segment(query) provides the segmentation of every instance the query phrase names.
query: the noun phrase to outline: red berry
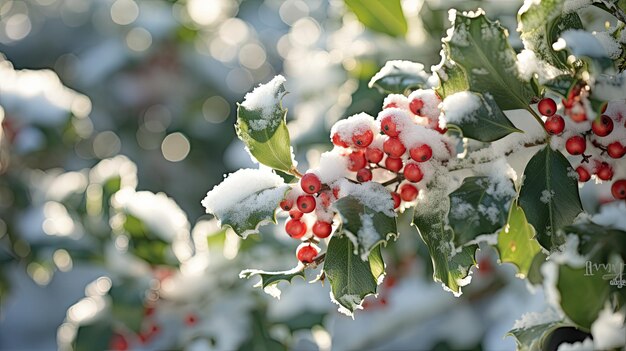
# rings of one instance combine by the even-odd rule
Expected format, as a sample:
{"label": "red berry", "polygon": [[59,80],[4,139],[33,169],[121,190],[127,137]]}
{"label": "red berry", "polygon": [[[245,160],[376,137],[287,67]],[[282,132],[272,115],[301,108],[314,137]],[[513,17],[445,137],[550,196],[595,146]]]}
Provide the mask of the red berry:
{"label": "red berry", "polygon": [[557,108],[556,104],[554,100],[550,98],[543,98],[538,104],[538,109],[541,114],[546,116],[549,117],[555,114]]}
{"label": "red berry", "polygon": [[571,120],[578,123],[582,122],[587,121],[587,116],[583,109],[579,104],[579,108],[575,110],[574,109],[570,109],[568,114]]}
{"label": "red berry", "polygon": [[299,248],[297,252],[297,256],[298,260],[304,263],[312,263],[317,255],[318,253],[317,249],[309,244],[310,245],[303,246]]}
{"label": "red berry", "polygon": [[393,108],[397,108],[399,106],[394,102],[392,102],[388,104],[387,103],[384,107],[383,105],[383,109]]}
{"label": "red berry", "polygon": [[626,153],[626,147],[619,142],[617,140],[616,142],[610,143],[607,147],[607,151],[608,155],[612,158],[619,158],[623,157]]}
{"label": "red berry", "polygon": [[420,114],[420,111],[424,105],[424,101],[418,98],[414,98],[409,104],[409,108],[413,114],[418,115]]}
{"label": "red berry", "polygon": [[410,184],[405,184],[400,187],[400,196],[404,201],[409,202],[415,200],[418,194],[418,189],[414,186]]}
{"label": "red berry", "polygon": [[366,131],[362,133],[358,133],[353,135],[352,140],[355,146],[359,148],[364,148],[368,146],[372,143],[373,139],[373,132],[370,130],[366,130]]}
{"label": "red berry", "polygon": [[402,169],[403,163],[402,159],[389,156],[389,157],[386,158],[385,162],[385,166],[389,171],[396,172],[400,171]]}
{"label": "red berry", "polygon": [[383,151],[392,157],[400,157],[405,153],[406,149],[403,143],[398,138],[390,137],[383,143]]}
{"label": "red berry", "polygon": [[401,199],[399,194],[395,192],[391,192],[392,198],[394,205],[394,209],[398,208],[399,207],[401,203]]}
{"label": "red berry", "polygon": [[116,333],[114,333],[111,338],[109,344],[109,349],[115,351],[125,351],[129,349],[128,341],[126,339],[123,335]]}
{"label": "red berry", "polygon": [[424,162],[429,160],[432,156],[432,150],[430,146],[426,144],[422,144],[410,149],[410,157],[417,162]]}
{"label": "red berry", "polygon": [[377,148],[367,148],[365,152],[366,160],[372,163],[378,163],[382,160],[384,155],[383,151]]}
{"label": "red berry", "polygon": [[611,187],[611,192],[615,199],[621,200],[626,199],[626,179],[622,179],[614,182]]}
{"label": "red berry", "polygon": [[305,193],[312,194],[319,192],[321,188],[321,182],[319,178],[316,174],[312,173],[307,173],[301,178],[300,183],[302,189]]}
{"label": "red berry", "polygon": [[446,128],[441,128],[438,123],[434,128],[434,130],[440,133],[440,134],[444,134],[446,133],[448,129]]}
{"label": "red berry", "polygon": [[592,130],[597,136],[602,137],[609,135],[612,131],[614,126],[613,121],[610,117],[605,115],[601,115],[599,119],[594,120],[592,124]]}
{"label": "red berry", "polygon": [[323,207],[327,207],[330,206],[331,200],[331,196],[329,192],[323,192],[319,194],[319,198],[321,201],[321,205],[322,203]]}
{"label": "red berry", "polygon": [[315,208],[316,207],[316,203],[315,198],[311,195],[302,195],[298,197],[297,202],[297,206],[300,211],[304,213],[308,213],[312,212]]}
{"label": "red berry", "polygon": [[385,117],[381,120],[381,129],[383,133],[391,137],[397,137],[399,133],[396,123],[393,120],[393,116],[390,115]]}
{"label": "red berry", "polygon": [[302,218],[303,214],[302,212],[295,208],[289,211],[289,214],[290,218],[298,220],[296,219],[298,219]]}
{"label": "red berry", "polygon": [[340,188],[336,187],[332,189],[333,197],[334,195],[335,199],[338,199],[339,197]]}
{"label": "red berry", "polygon": [[410,163],[412,164],[407,164],[404,169],[404,178],[411,182],[418,182],[422,180],[423,178],[423,174],[419,166],[416,164]]}
{"label": "red berry", "polygon": [[195,314],[191,313],[190,313],[185,317],[185,321],[184,321],[186,325],[191,326],[195,325],[197,322],[197,318]]}
{"label": "red berry", "polygon": [[293,200],[289,199],[285,199],[281,201],[279,205],[284,211],[289,211],[293,206]]}
{"label": "red berry", "polygon": [[564,119],[559,115],[553,115],[547,119],[545,123],[545,127],[548,132],[549,133],[555,135],[561,134],[563,132],[565,125]]}
{"label": "red berry", "polygon": [[332,142],[334,145],[346,148],[349,147],[349,146],[346,141],[343,140],[339,134],[340,133],[334,133],[336,134],[332,135]]}
{"label": "red berry", "polygon": [[319,238],[326,238],[330,235],[332,231],[332,224],[324,221],[319,220],[314,223],[314,224],[312,228],[312,231],[315,236]]}
{"label": "red berry", "polygon": [[579,155],[583,153],[586,149],[586,144],[585,140],[582,136],[578,135],[571,137],[566,141],[566,150],[572,155]]}
{"label": "red berry", "polygon": [[357,181],[361,182],[361,183],[370,181],[371,180],[372,180],[372,171],[366,168],[362,168],[364,169],[359,170],[356,175]]}
{"label": "red berry", "polygon": [[581,165],[576,168],[576,171],[578,175],[578,181],[581,182],[586,182],[590,180],[591,176],[589,172],[585,167]]}
{"label": "red berry", "polygon": [[365,153],[361,150],[355,150],[348,156],[349,160],[349,164],[348,169],[351,171],[355,172],[363,168],[367,165],[367,161],[365,157]]}
{"label": "red berry", "polygon": [[596,174],[596,175],[599,179],[607,181],[612,179],[613,175],[613,170],[611,166],[607,163],[606,162],[602,162],[598,167],[597,165]]}
{"label": "red berry", "polygon": [[297,219],[291,219],[286,222],[285,226],[285,230],[289,236],[295,239],[298,239],[304,236],[307,230],[307,227],[305,223]]}

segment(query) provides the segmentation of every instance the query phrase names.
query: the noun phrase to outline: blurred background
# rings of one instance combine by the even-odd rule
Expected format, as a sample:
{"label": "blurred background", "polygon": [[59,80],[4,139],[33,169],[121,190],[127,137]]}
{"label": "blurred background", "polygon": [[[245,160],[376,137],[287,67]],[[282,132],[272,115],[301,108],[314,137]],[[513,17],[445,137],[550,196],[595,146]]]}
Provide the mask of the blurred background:
{"label": "blurred background", "polygon": [[405,218],[401,240],[389,246],[386,259],[389,275],[378,299],[370,297],[354,320],[337,313],[328,296],[329,287],[300,281],[282,285],[282,299],[273,299],[237,276],[243,268],[286,269],[296,264],[294,242],[283,239],[282,226],[264,228],[262,245],[259,236],[241,242],[233,232],[220,230],[215,220],[204,214],[199,200],[228,173],[243,167],[255,167],[234,134],[236,104],[253,87],[283,73],[286,78],[289,129],[301,169],[331,146],[327,132],[335,121],[361,111],[376,115],[384,96],[366,84],[388,59],[405,59],[424,63],[426,67],[439,63],[440,40],[448,26],[448,9],[482,9],[509,29],[513,46],[520,49],[515,16],[522,1],[406,0],[401,3],[408,27],[407,35],[367,29],[341,0],[0,0],[0,230],[0,350],[142,350],[190,350],[283,349],[311,350],[412,349],[437,350],[459,349],[492,350],[514,349],[515,342],[504,336],[523,312],[544,310],[542,291],[531,294],[509,265],[498,266],[491,249],[480,250],[480,269],[461,298],[455,298],[432,281],[427,250]]}

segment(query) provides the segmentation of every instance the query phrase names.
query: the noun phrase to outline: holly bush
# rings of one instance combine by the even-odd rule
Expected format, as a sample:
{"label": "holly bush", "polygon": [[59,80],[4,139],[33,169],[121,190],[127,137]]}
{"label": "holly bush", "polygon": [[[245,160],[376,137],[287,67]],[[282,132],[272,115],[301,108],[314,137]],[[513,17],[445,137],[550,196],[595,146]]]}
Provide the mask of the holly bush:
{"label": "holly bush", "polygon": [[[626,85],[624,81],[625,5],[622,1],[543,1],[526,1],[517,15],[517,30],[525,48],[519,53],[512,48],[507,30],[481,10],[466,12],[450,11],[451,25],[442,41],[441,62],[427,71],[422,63],[390,60],[368,83],[386,96],[377,117],[361,112],[333,124],[329,138],[333,148],[321,154],[306,172],[298,168],[286,123],[287,110],[283,106],[287,80],[280,75],[249,92],[237,108],[236,132],[259,169],[242,169],[231,174],[209,192],[202,203],[207,211],[244,238],[260,231],[260,226],[286,216],[285,233],[301,243],[290,266],[283,271],[243,270],[239,277],[260,279],[257,285],[277,297],[279,283],[300,278],[330,285],[330,296],[341,312],[356,318],[366,296],[376,294],[385,277],[384,248],[404,233],[398,232],[398,217],[409,217],[426,247],[432,263],[433,279],[457,297],[470,282],[478,248],[490,245],[498,251],[500,262],[516,265],[519,277],[533,284],[543,284],[551,307],[543,314],[527,314],[510,330],[520,349],[540,350],[552,334],[569,327],[595,336],[584,343],[594,349],[624,348],[623,327],[626,297],[621,273],[626,259],[626,235],[623,216],[626,208]],[[611,203],[599,208],[584,208],[579,188],[594,178],[599,192],[611,193],[601,201]],[[600,32],[587,28],[581,14],[590,6],[607,13],[617,20]]]}

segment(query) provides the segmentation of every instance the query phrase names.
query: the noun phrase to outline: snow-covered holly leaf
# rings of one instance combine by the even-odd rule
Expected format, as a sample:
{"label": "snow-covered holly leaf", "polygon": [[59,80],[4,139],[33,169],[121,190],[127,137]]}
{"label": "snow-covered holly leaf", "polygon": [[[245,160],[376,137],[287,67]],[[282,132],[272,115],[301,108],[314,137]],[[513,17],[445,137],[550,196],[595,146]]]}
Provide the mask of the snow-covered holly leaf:
{"label": "snow-covered holly leaf", "polygon": [[[350,239],[356,247],[363,261],[367,261],[371,251],[381,243],[385,244],[390,236],[397,237],[396,217],[389,217],[386,213],[372,209],[363,203],[359,198],[352,196],[346,196],[336,201],[334,206],[342,218],[342,227],[343,231]],[[390,200],[388,211],[393,213],[392,203]]]}
{"label": "snow-covered holly leaf", "polygon": [[461,288],[469,283],[470,279],[470,270],[471,266],[476,264],[475,255],[478,246],[474,244],[462,247],[461,251],[456,252],[453,242],[454,238],[454,231],[445,225],[445,213],[416,211],[413,222],[429,251],[433,266],[433,280],[441,282],[445,289],[450,290],[456,296],[462,295]]}
{"label": "snow-covered holly leaf", "polygon": [[165,241],[146,225],[144,221],[137,217],[127,213],[124,217],[123,228],[125,233],[129,235],[128,251],[140,258],[151,264],[160,265],[175,265],[178,263],[176,259],[169,243]]}
{"label": "snow-covered holly leaf", "polygon": [[282,107],[282,99],[286,92],[284,86],[285,78],[279,75],[266,84],[262,84],[246,95],[243,103],[238,104],[236,129],[238,137],[244,142],[251,155],[259,162],[272,168],[289,173],[294,169],[291,152],[290,137],[285,121],[287,110]]}
{"label": "snow-covered holly leaf", "polygon": [[359,21],[372,30],[389,35],[394,37],[398,37],[406,35],[408,28],[406,19],[404,16],[400,0],[387,0],[383,2],[376,0],[344,0],[347,6],[357,17]]}
{"label": "snow-covered holly leaf", "polygon": [[367,262],[362,260],[351,240],[345,235],[339,235],[335,234],[329,242],[326,254],[324,266],[324,272],[330,283],[332,297],[334,302],[340,305],[340,312],[352,315],[356,309],[359,309],[364,298],[369,295],[376,293],[378,280],[381,274],[381,267],[384,267],[380,250],[372,250],[370,259]]}
{"label": "snow-covered holly leaf", "polygon": [[449,96],[456,93],[469,90],[469,84],[465,73],[462,68],[444,57],[440,66],[436,71],[437,76],[438,74],[440,84],[435,90],[441,99],[444,99]]}
{"label": "snow-covered holly leaf", "polygon": [[557,231],[561,228],[572,223],[574,219],[582,210],[582,206],[578,191],[577,175],[570,165],[568,161],[559,151],[555,151],[548,145],[531,158],[524,171],[524,181],[520,191],[518,203],[523,209],[529,223],[533,225],[538,242],[547,250],[552,250],[563,243],[563,238]]}
{"label": "snow-covered holly leaf", "polygon": [[498,235],[497,248],[501,261],[512,263],[517,267],[519,276],[523,277],[527,277],[534,258],[540,251],[540,246],[534,237],[535,233],[533,227],[528,223],[525,215],[521,207],[513,204],[511,208],[507,225],[502,229]]}
{"label": "snow-covered holly leaf", "polygon": [[[528,6],[524,6],[518,14],[518,31],[526,49],[534,52],[539,58],[560,69],[568,69],[567,58],[567,53],[562,51],[555,51],[552,46],[559,38],[560,34],[564,31],[570,29],[582,29],[583,25],[577,13],[570,9],[564,14],[564,5],[567,0],[549,0],[551,1],[527,2]],[[581,4],[586,5],[583,1]]]}
{"label": "snow-covered holly leaf", "polygon": [[242,169],[231,174],[221,183],[213,188],[202,201],[207,213],[215,215],[220,221],[221,226],[229,226],[239,235],[245,238],[248,234],[258,233],[258,226],[269,222],[276,223],[275,211],[289,188],[280,176],[268,170],[252,169]]}
{"label": "snow-covered holly leaf", "polygon": [[556,286],[560,295],[560,304],[563,311],[569,318],[573,322],[583,329],[590,330],[592,324],[597,318],[600,312],[604,307],[605,302],[609,296],[611,286],[608,280],[603,279],[602,271],[595,274],[587,274],[586,267],[577,268],[573,268],[567,265],[559,266],[558,280]]}
{"label": "snow-covered holly leaf", "polygon": [[424,64],[407,61],[394,61],[387,61],[383,68],[372,77],[368,84],[369,88],[376,87],[381,93],[392,94],[403,94],[411,90],[423,88],[425,86],[429,76],[424,70]]}
{"label": "snow-covered holly leaf", "polygon": [[448,221],[455,234],[454,241],[456,246],[462,246],[475,239],[482,234],[493,234],[506,224],[508,211],[511,201],[515,195],[513,183],[497,184],[489,177],[479,176],[465,178],[461,186],[449,195],[451,204],[448,216]]}
{"label": "snow-covered holly leaf", "polygon": [[534,94],[531,84],[521,79],[518,72],[516,54],[507,39],[507,31],[497,22],[492,22],[487,19],[481,9],[474,13],[457,13],[453,23],[453,29],[449,36],[443,40],[448,57],[463,69],[467,76],[470,90],[474,92],[492,94],[495,101],[502,110],[527,109],[529,104],[534,99]]}
{"label": "snow-covered holly leaf", "polygon": [[553,91],[559,94],[564,98],[568,96],[568,94],[577,82],[577,79],[568,74],[563,74],[565,75],[560,75],[553,78],[543,83],[544,86]]}
{"label": "snow-covered holly leaf", "polygon": [[291,282],[296,277],[300,277],[305,280],[304,266],[300,263],[299,265],[290,270],[273,272],[251,269],[244,270],[240,272],[239,277],[248,279],[255,276],[258,276],[262,279],[254,287],[262,287],[266,293],[278,298],[281,292],[276,285],[281,281]]}
{"label": "snow-covered holly leaf", "polygon": [[509,331],[508,335],[512,335],[516,339],[517,349],[519,351],[540,351],[544,350],[544,344],[547,342],[554,331],[562,327],[572,326],[571,325],[561,321],[553,321],[551,322],[543,323],[525,327],[515,328]]}
{"label": "snow-covered holly leaf", "polygon": [[563,233],[576,235],[579,239],[578,252],[582,255],[591,255],[589,259],[597,263],[608,263],[614,254],[618,256],[626,263],[626,232],[622,230],[614,228],[610,226],[599,225],[592,222],[582,222],[563,228]]}
{"label": "snow-covered holly leaf", "polygon": [[447,124],[456,126],[461,129],[463,136],[469,138],[485,142],[491,142],[500,139],[513,132],[522,132],[513,125],[500,109],[490,93],[481,94],[468,91],[464,91],[450,95],[444,99],[442,108]]}

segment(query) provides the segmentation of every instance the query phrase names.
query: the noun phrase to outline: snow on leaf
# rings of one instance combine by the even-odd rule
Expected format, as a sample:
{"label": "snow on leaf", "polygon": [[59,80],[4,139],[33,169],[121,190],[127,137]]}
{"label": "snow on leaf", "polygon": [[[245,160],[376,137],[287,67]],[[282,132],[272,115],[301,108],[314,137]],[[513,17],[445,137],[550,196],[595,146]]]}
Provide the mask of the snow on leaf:
{"label": "snow on leaf", "polygon": [[259,276],[261,279],[254,287],[262,287],[266,293],[278,299],[280,298],[281,292],[277,285],[281,281],[291,282],[296,276],[305,279],[304,267],[300,262],[298,265],[290,270],[284,271],[276,271],[272,272],[254,269],[247,269],[240,272],[239,277],[249,279],[255,276]]}

